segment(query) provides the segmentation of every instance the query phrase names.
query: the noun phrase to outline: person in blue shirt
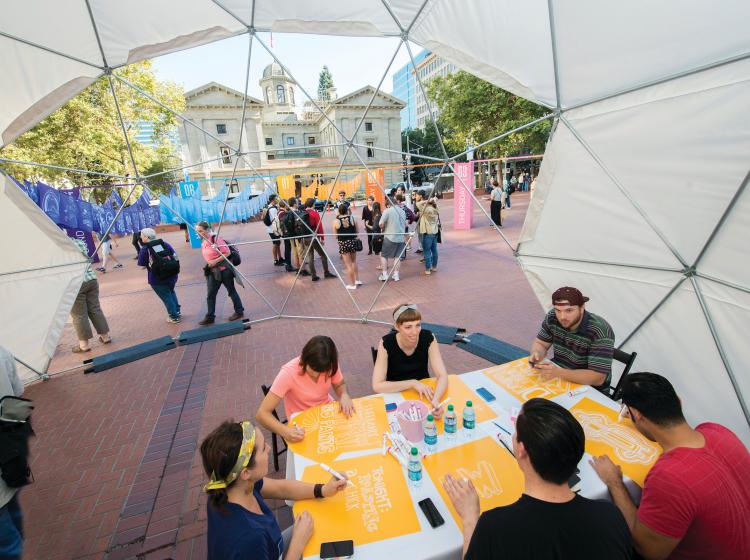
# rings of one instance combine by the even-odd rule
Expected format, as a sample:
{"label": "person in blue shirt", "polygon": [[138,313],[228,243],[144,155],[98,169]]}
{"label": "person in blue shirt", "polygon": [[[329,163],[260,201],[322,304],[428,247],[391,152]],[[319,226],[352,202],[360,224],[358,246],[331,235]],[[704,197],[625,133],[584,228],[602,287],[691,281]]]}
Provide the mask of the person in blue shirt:
{"label": "person in blue shirt", "polygon": [[302,558],[303,551],[313,532],[313,520],[307,511],[296,517],[293,528],[282,533],[274,515],[264,500],[269,499],[288,500],[321,499],[331,497],[346,488],[348,482],[333,477],[325,484],[312,484],[299,481],[265,478],[268,473],[269,447],[263,434],[248,421],[241,422],[225,421],[204,439],[200,448],[204,469],[210,479],[204,490],[209,496],[207,507],[208,532],[207,537],[209,560],[245,560],[251,558],[255,560],[298,560]]}

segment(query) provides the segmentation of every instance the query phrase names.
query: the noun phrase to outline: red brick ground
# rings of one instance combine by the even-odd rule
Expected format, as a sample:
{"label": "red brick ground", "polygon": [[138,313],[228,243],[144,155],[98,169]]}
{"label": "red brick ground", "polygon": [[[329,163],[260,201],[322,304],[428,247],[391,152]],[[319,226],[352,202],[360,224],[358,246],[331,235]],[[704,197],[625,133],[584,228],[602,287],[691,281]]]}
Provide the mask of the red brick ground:
{"label": "red brick ground", "polygon": [[[27,532],[25,558],[43,559],[96,558],[205,558],[205,498],[200,489],[205,480],[197,450],[201,438],[225,418],[252,418],[262,397],[259,384],[271,382],[280,365],[298,353],[305,341],[314,334],[327,334],[335,339],[351,395],[360,396],[370,393],[371,358],[369,349],[387,329],[382,325],[335,321],[277,319],[256,324],[244,334],[176,349],[102,373],[85,375],[79,370],[27,388],[26,396],[36,401],[32,465],[36,482],[21,492]],[[452,232],[452,200],[440,203],[444,232],[438,272],[427,278],[413,253],[403,262],[400,282],[388,284],[373,308],[371,318],[388,321],[392,309],[404,300],[420,304],[425,321],[459,326],[526,347],[535,334],[542,311],[509,250],[479,210],[475,208],[475,228],[469,232]],[[182,325],[167,325],[164,307],[145,282],[145,271],[136,268],[128,238],[114,251],[126,268],[100,275],[102,306],[109,320],[114,344],[105,347],[95,341],[92,356],[165,335],[173,335],[196,326],[205,311],[205,288],[199,252],[189,249],[178,231],[164,236],[179,252],[183,269],[177,289],[183,312]],[[314,283],[300,276],[284,312],[295,315],[357,317],[357,311],[338,280],[330,279]],[[272,265],[269,244],[241,246],[243,261],[240,269],[278,310],[295,277]],[[363,310],[371,305],[381,284],[376,279],[376,258],[359,253],[360,275],[366,285],[351,294]],[[486,366],[487,362],[453,346],[440,346],[449,371],[458,373]],[[504,232],[515,244],[527,208],[528,194],[514,194],[512,210],[506,211]],[[80,363],[80,356],[69,353],[76,337],[68,323],[49,371],[56,372]],[[222,228],[229,241],[266,239],[263,225],[255,223]],[[274,315],[271,309],[248,287],[241,292],[247,315],[254,320]],[[224,291],[220,292],[216,315],[221,321],[233,311]],[[290,512],[281,502],[272,504],[283,527],[290,523]]]}

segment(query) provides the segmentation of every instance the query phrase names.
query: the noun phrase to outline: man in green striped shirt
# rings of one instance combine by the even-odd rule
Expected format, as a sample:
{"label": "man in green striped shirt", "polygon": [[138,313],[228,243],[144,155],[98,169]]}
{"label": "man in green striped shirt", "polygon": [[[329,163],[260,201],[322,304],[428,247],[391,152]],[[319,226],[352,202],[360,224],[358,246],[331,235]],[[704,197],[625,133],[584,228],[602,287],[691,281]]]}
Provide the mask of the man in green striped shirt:
{"label": "man in green striped shirt", "polygon": [[[561,287],[552,294],[553,309],[548,312],[532,345],[529,360],[530,364],[543,374],[550,377],[558,377],[565,380],[584,385],[591,385],[602,392],[609,388],[611,377],[611,366],[614,343],[614,333],[610,325],[601,317],[585,310],[585,303],[589,300],[578,289],[571,287]],[[554,350],[552,361],[544,359],[551,345]]]}

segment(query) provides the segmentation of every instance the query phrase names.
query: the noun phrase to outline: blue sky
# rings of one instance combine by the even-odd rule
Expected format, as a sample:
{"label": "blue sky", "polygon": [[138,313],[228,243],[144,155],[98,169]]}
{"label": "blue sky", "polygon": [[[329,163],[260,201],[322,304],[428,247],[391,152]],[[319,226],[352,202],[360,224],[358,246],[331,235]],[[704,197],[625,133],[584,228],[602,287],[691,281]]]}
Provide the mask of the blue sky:
{"label": "blue sky", "polygon": [[[273,52],[289,69],[299,84],[314,97],[317,91],[318,76],[324,64],[328,66],[333,76],[334,83],[340,96],[367,85],[377,86],[400,41],[396,38],[364,38],[273,33]],[[171,54],[154,59],[155,68],[159,77],[182,84],[186,91],[212,81],[218,82],[243,92],[248,46],[248,36],[244,35],[207,45]],[[251,69],[248,94],[261,99],[261,90],[258,83],[264,67],[274,60],[258,41],[253,41]],[[402,46],[382,86],[383,91],[390,93],[392,89],[392,74],[410,61],[406,47]],[[298,89],[297,102],[298,106],[306,99],[302,91]],[[270,37],[266,33],[257,35],[270,47]],[[417,45],[410,44],[415,57],[421,49]]]}

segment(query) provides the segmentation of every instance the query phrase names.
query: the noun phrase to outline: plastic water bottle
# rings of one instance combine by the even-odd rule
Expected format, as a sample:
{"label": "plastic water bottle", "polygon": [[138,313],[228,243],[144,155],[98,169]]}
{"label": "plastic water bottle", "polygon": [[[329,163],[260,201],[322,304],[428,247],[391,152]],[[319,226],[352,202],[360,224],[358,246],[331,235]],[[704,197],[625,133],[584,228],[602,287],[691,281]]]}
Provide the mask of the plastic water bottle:
{"label": "plastic water bottle", "polygon": [[457,418],[452,404],[448,404],[447,411],[444,417],[444,430],[446,438],[452,440],[456,438],[457,426]]}
{"label": "plastic water bottle", "polygon": [[466,401],[466,405],[463,411],[462,417],[463,421],[464,434],[466,439],[471,439],[473,436],[476,422],[476,418],[475,413],[473,407],[472,401],[468,400],[470,401]]}
{"label": "plastic water bottle", "polygon": [[422,466],[419,457],[417,447],[412,447],[411,450],[408,463],[409,484],[414,488],[418,488],[421,486],[422,476]]}
{"label": "plastic water bottle", "polygon": [[424,441],[427,447],[428,452],[431,453],[435,452],[437,448],[437,429],[434,422],[434,418],[431,414],[426,417],[424,424]]}

